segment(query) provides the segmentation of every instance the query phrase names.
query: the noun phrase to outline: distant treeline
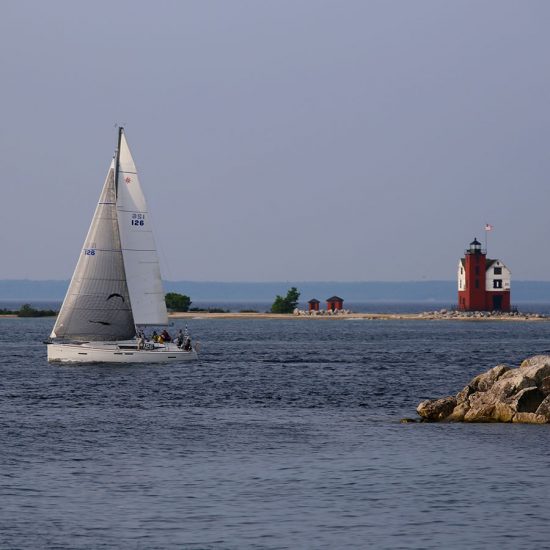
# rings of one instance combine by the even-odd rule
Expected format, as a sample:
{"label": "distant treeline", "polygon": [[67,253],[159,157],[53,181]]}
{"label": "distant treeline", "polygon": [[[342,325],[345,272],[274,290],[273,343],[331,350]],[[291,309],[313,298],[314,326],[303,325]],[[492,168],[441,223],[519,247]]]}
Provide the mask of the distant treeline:
{"label": "distant treeline", "polygon": [[0,309],[0,315],[16,315],[19,317],[45,317],[56,316],[58,312],[53,310],[42,310],[34,308],[28,304],[23,304],[19,310]]}
{"label": "distant treeline", "polygon": [[[307,282],[294,281],[258,283],[254,282],[208,282],[186,281],[164,281],[165,291],[181,293],[192,297],[194,302],[223,302],[227,301],[254,302],[272,302],[275,295],[285,295],[289,287],[296,287],[301,295],[301,301],[305,303],[314,297],[322,301],[331,296],[337,295],[349,302],[371,302],[381,301],[412,302],[431,301],[452,304],[457,302],[457,281],[362,282]],[[0,300],[49,301],[62,301],[70,281],[2,280],[0,284]],[[550,281],[512,281],[512,302],[543,302],[550,303]]]}

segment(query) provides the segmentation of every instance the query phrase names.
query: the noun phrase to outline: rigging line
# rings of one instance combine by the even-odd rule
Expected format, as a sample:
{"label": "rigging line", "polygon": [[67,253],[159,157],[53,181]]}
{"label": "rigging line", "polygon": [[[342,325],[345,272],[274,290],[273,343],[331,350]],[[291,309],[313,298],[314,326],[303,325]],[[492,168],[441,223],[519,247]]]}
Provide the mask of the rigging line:
{"label": "rigging line", "polygon": [[118,180],[120,164],[120,149],[123,130],[123,126],[118,126],[118,140],[116,153],[115,174],[115,196],[118,196]]}
{"label": "rigging line", "polygon": [[[163,270],[161,265],[161,273],[165,273],[165,277],[161,277],[162,279],[169,280],[173,280],[172,272],[172,268],[170,263],[169,258],[165,252],[163,244],[163,240],[159,241],[161,242],[157,242],[157,251],[159,255],[159,259],[164,265],[165,269]],[[165,286],[163,283],[163,287]]]}

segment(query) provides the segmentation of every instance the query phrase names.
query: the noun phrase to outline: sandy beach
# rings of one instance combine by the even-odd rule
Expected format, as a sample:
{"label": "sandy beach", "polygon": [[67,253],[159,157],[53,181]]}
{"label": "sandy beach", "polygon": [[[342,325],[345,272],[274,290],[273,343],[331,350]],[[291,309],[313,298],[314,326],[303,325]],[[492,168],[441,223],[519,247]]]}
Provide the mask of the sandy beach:
{"label": "sandy beach", "polygon": [[304,315],[261,313],[243,313],[231,312],[227,313],[187,312],[185,313],[172,313],[168,316],[172,319],[272,319],[305,320],[329,320],[333,321],[356,320],[445,320],[468,321],[545,321],[550,319],[539,314],[511,314],[467,316],[463,314],[456,314],[452,311],[445,314],[438,312],[416,313],[352,313],[341,315]]}

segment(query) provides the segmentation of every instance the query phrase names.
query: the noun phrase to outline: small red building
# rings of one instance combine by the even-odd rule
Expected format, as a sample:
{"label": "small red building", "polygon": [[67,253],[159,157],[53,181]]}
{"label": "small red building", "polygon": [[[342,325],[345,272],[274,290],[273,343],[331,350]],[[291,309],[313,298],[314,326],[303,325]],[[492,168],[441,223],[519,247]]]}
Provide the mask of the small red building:
{"label": "small red building", "polygon": [[511,274],[509,269],[499,260],[486,258],[486,251],[481,249],[481,243],[475,238],[458,265],[458,309],[465,311],[510,311],[511,307],[510,292]]}
{"label": "small red building", "polygon": [[308,311],[319,311],[319,307],[320,301],[314,298],[308,301]]}
{"label": "small red building", "polygon": [[327,306],[327,311],[333,310],[331,311],[342,310],[343,308],[343,304],[344,300],[338,296],[334,296],[326,300]]}

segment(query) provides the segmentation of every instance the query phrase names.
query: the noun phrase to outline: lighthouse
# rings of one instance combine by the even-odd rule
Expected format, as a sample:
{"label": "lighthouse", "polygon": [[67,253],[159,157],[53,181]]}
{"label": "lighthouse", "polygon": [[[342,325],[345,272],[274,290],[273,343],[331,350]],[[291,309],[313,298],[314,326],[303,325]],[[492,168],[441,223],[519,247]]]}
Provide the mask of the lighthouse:
{"label": "lighthouse", "polygon": [[511,272],[500,260],[486,258],[486,251],[482,249],[481,243],[475,238],[470,244],[463,257],[458,263],[458,309],[465,311],[510,311],[510,294]]}

